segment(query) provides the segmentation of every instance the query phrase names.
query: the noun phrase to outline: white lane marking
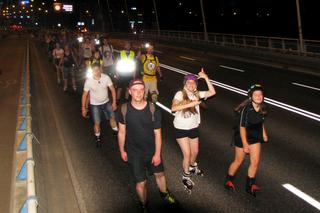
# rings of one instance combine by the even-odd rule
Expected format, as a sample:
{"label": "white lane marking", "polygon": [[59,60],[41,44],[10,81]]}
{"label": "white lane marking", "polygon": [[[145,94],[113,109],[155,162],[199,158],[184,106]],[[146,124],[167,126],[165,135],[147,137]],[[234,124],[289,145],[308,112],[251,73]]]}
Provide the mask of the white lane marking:
{"label": "white lane marking", "polygon": [[236,68],[226,66],[222,65],[219,66],[226,69],[228,69],[240,72],[246,72],[244,70]]}
{"label": "white lane marking", "polygon": [[320,91],[320,88],[318,88],[306,85],[294,82],[292,82],[292,84],[298,86],[307,88],[315,90]]}
{"label": "white lane marking", "polygon": [[299,197],[307,202],[319,210],[320,210],[320,203],[316,200],[310,196],[306,194],[292,185],[287,183],[288,184],[283,184],[282,186]]}
{"label": "white lane marking", "polygon": [[[288,111],[293,112],[300,115],[304,116],[320,122],[320,115],[315,113],[304,110],[300,108],[289,105],[285,103],[280,102],[266,97],[265,100],[265,102],[277,107],[284,109]],[[228,85],[217,81],[210,80],[214,85],[228,90],[242,95],[247,96],[247,91]],[[162,64],[160,64],[160,66],[166,69],[185,75],[187,74],[191,74],[191,73],[168,65]]]}
{"label": "white lane marking", "polygon": [[195,59],[183,56],[179,56],[180,58],[189,60],[193,61],[197,60]]}

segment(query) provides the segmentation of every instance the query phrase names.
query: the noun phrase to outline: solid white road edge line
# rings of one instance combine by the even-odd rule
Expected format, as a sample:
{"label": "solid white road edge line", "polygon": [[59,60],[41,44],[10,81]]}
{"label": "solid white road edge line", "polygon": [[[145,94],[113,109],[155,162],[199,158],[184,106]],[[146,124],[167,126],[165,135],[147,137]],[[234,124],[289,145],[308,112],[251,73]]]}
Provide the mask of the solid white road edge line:
{"label": "solid white road edge line", "polygon": [[[307,111],[303,109],[289,105],[285,103],[280,102],[266,97],[265,100],[265,102],[277,107],[290,111],[303,116],[320,122],[320,115],[312,112]],[[245,96],[247,95],[247,91],[228,85],[217,81],[210,80],[214,85],[228,90]],[[188,74],[192,74],[192,73],[164,64],[160,64],[160,66],[166,69],[185,75]]]}

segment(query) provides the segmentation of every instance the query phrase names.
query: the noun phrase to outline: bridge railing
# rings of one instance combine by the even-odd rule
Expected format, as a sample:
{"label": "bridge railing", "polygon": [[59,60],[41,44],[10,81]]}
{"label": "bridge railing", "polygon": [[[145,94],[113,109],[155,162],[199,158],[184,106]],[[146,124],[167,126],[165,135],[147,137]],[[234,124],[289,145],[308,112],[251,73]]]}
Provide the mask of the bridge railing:
{"label": "bridge railing", "polygon": [[163,30],[159,32],[151,30],[147,30],[137,36],[141,38],[152,39],[158,39],[172,41],[183,41],[191,43],[201,43],[220,46],[239,47],[261,49],[267,50],[274,51],[286,52],[294,54],[300,54],[312,56],[320,56],[320,41],[316,40],[304,40],[303,45],[305,46],[300,50],[299,39],[276,37],[257,36],[245,35],[230,34],[212,33],[208,33],[208,40],[206,40],[203,32],[174,31],[169,31]]}
{"label": "bridge railing", "polygon": [[27,41],[27,45],[22,72],[20,87],[19,107],[18,111],[16,133],[15,145],[14,164],[15,180],[13,180],[13,190],[10,208],[12,208],[10,212],[29,213],[37,213],[38,201],[36,196],[34,171],[35,163],[33,156],[33,146],[32,144],[35,137],[32,132],[31,120],[32,120],[31,112],[30,89],[30,60],[29,41]]}

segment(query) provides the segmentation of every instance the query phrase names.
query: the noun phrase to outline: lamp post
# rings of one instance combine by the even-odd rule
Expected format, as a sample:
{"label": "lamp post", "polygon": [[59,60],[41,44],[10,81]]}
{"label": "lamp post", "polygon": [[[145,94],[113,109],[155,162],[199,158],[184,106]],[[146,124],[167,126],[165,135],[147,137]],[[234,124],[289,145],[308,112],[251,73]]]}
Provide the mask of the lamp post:
{"label": "lamp post", "polygon": [[157,9],[155,0],[153,0],[154,9],[155,11],[155,15],[157,27],[157,32],[159,38],[160,35],[160,29],[158,17]]}
{"label": "lamp post", "polygon": [[201,9],[203,22],[204,32],[204,36],[206,43],[208,40],[208,35],[206,25],[205,16],[203,6],[203,0],[200,0]]}
{"label": "lamp post", "polygon": [[109,1],[110,0],[106,0],[107,4],[108,11],[110,24],[111,26],[111,30],[113,33],[114,29],[113,22],[110,8]]}
{"label": "lamp post", "polygon": [[127,17],[128,21],[127,25],[128,24],[129,27],[130,25],[130,21],[128,9],[127,1],[125,0],[124,0],[125,6],[125,10]]}
{"label": "lamp post", "polygon": [[305,51],[303,39],[302,29],[301,22],[300,7],[299,0],[296,0],[297,15],[298,23],[299,40],[299,44],[300,48],[299,47],[300,53],[304,53]]}

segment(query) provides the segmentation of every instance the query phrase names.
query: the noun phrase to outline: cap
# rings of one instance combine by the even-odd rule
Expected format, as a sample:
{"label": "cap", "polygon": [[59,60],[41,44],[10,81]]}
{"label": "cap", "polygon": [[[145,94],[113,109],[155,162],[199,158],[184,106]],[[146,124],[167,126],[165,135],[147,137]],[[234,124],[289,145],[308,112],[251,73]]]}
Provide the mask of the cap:
{"label": "cap", "polygon": [[132,79],[129,84],[129,88],[130,88],[135,85],[141,85],[145,86],[144,81],[142,79],[136,78],[137,79]]}

